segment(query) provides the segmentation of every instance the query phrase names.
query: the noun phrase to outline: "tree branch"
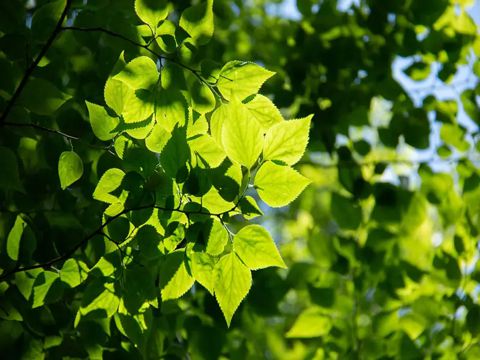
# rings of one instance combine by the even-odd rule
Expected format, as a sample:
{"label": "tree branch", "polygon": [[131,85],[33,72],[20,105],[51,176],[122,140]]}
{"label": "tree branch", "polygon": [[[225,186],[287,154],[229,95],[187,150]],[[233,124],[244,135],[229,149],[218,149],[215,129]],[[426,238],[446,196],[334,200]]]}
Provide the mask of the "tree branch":
{"label": "tree branch", "polygon": [[18,86],[14,92],[12,96],[8,102],[4,111],[0,117],[0,125],[3,125],[6,119],[19,97],[26,85],[33,72],[36,68],[49,49],[53,43],[58,34],[60,33],[62,28],[62,24],[65,19],[72,4],[72,0],[66,0],[66,4],[64,9],[53,31],[42,48],[40,52],[37,56],[33,62],[27,69]]}
{"label": "tree branch", "polygon": [[239,199],[232,208],[224,212],[216,213],[212,213],[199,210],[195,210],[189,211],[177,208],[167,208],[153,204],[140,206],[133,208],[125,209],[117,215],[111,217],[101,224],[99,228],[98,228],[76,244],[69,250],[63,254],[56,257],[46,262],[38,264],[26,266],[18,266],[15,268],[0,275],[0,282],[4,281],[7,278],[15,273],[22,272],[39,268],[47,268],[56,263],[67,259],[90,240],[97,235],[103,235],[103,229],[108,225],[118,218],[132,211],[136,211],[148,209],[156,209],[164,211],[183,213],[187,215],[195,214],[216,217],[220,217],[223,215],[235,210],[241,198],[240,196]]}
{"label": "tree branch", "polygon": [[64,26],[66,27],[61,27],[60,31],[64,31],[71,30],[69,31],[88,32],[100,32],[108,35],[125,41],[137,47],[144,49],[159,59],[169,61],[191,72],[199,81],[210,89],[216,96],[220,96],[215,88],[206,80],[200,75],[200,71],[193,68],[173,58],[162,55],[151,49],[149,46],[151,42],[144,44],[139,43],[119,33],[100,27],[90,27],[86,28],[73,26]]}
{"label": "tree branch", "polygon": [[72,140],[78,141],[92,148],[98,149],[105,150],[114,155],[116,155],[110,151],[111,146],[99,146],[92,144],[86,142],[80,138],[72,135],[67,134],[61,131],[41,126],[36,124],[30,123],[20,123],[4,122],[2,125],[12,127],[28,127],[37,130],[57,135],[61,136],[67,139]]}

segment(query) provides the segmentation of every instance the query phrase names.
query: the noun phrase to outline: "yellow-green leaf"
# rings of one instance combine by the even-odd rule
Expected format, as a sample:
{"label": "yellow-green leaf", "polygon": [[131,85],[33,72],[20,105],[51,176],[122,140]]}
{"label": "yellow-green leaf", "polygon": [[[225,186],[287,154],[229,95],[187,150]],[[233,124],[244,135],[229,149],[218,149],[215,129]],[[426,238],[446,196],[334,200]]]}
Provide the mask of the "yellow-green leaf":
{"label": "yellow-green leaf", "polygon": [[267,160],[259,169],[255,177],[254,183],[260,197],[265,203],[272,207],[281,207],[287,205],[297,198],[299,195],[311,181],[300,174],[290,167],[286,166],[278,165]]}
{"label": "yellow-green leaf", "polygon": [[14,261],[18,260],[20,249],[20,244],[23,232],[27,224],[20,215],[17,215],[15,222],[7,237],[7,241],[6,246],[7,255]]}
{"label": "yellow-green leaf", "polygon": [[251,62],[233,61],[229,61],[221,70],[217,84],[218,88],[223,96],[228,100],[236,99],[240,101],[253,94],[256,94],[265,81],[275,74],[275,73],[265,69],[257,64]]}
{"label": "yellow-green leaf", "polygon": [[278,160],[290,165],[297,163],[300,160],[304,153],[308,142],[309,136],[310,123],[313,115],[300,119],[280,122],[272,126],[266,133],[263,154],[265,160]]}
{"label": "yellow-green leaf", "polygon": [[66,151],[61,153],[58,164],[58,172],[60,180],[60,185],[63,190],[75,182],[80,179],[83,174],[83,163],[81,159],[75,152],[71,151]]}
{"label": "yellow-green leaf", "polygon": [[242,301],[249,292],[252,282],[252,278],[250,270],[245,266],[235,253],[231,252],[220,259],[215,268],[217,275],[214,288],[215,296],[226,320],[228,326],[229,326],[233,315]]}
{"label": "yellow-green leaf", "polygon": [[272,238],[266,229],[259,225],[248,225],[243,228],[234,236],[233,243],[233,247],[235,252],[248,267],[252,270],[260,269],[272,266],[276,266],[282,268],[287,268],[279,253],[277,248]]}
{"label": "yellow-green leaf", "polygon": [[230,107],[229,116],[223,120],[222,133],[222,142],[225,151],[230,160],[246,167],[251,168],[256,162],[262,151],[263,143],[263,133],[259,124],[250,114],[244,105],[240,103],[232,103],[228,105]]}

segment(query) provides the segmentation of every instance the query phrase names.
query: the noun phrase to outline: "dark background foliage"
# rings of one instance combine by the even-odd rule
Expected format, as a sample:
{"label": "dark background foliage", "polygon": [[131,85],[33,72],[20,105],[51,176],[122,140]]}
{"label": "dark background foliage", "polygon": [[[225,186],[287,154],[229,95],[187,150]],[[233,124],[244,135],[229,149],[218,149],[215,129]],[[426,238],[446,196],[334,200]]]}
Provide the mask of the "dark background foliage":
{"label": "dark background foliage", "polygon": [[[214,299],[199,285],[180,299],[138,314],[92,314],[77,325],[75,315],[106,289],[123,295],[134,309],[154,301],[157,289],[141,282],[150,275],[141,268],[125,265],[125,257],[111,240],[96,232],[105,206],[91,197],[99,178],[108,168],[125,166],[144,176],[153,160],[141,151],[120,161],[111,144],[97,140],[91,130],[85,101],[102,104],[104,85],[122,50],[128,59],[148,52],[135,44],[146,39],[130,0],[71,1],[64,26],[98,29],[94,31],[62,30],[56,25],[65,8],[65,1],[11,1],[0,3],[0,128],[0,267],[4,274],[20,266],[44,263],[68,253],[80,261],[72,264],[81,278],[87,276],[82,266],[99,268],[90,283],[71,288],[70,278],[62,282],[50,275],[62,267],[65,259],[49,266],[0,279],[0,347],[5,358],[103,358],[282,359],[478,359],[480,355],[480,326],[478,240],[480,226],[479,113],[480,35],[471,15],[479,12],[479,5],[467,0],[391,1],[361,0],[343,8],[337,0],[299,0],[289,8],[276,1],[214,1],[215,32],[211,42],[192,51],[188,46],[182,46],[171,56],[208,76],[210,70],[236,59],[254,61],[278,73],[261,88],[289,119],[314,114],[308,150],[297,169],[314,182],[291,207],[277,211],[267,210],[262,222],[272,230],[289,269],[267,269],[254,273],[252,289],[228,329]],[[73,148],[88,165],[78,183],[62,192],[57,172],[58,156]],[[19,225],[24,227],[18,264],[9,258],[6,239],[20,215]],[[144,254],[152,254],[151,233],[139,233]],[[45,57],[37,64],[32,63],[54,32],[58,32]],[[123,239],[129,231],[119,223],[109,231]],[[190,5],[190,1],[175,1],[174,18]],[[32,73],[22,92],[15,92],[26,72]],[[167,241],[180,242],[185,234],[172,231]],[[115,301],[106,292],[102,312]],[[130,179],[134,190],[139,179]],[[96,264],[106,257],[108,264]]]}

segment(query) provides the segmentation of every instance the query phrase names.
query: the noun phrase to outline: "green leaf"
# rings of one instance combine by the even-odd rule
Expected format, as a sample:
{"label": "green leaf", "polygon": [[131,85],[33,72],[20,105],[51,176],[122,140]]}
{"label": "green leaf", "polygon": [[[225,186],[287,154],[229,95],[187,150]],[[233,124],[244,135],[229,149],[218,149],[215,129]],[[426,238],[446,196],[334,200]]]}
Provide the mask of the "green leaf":
{"label": "green leaf", "polygon": [[60,271],[60,280],[68,285],[73,288],[81,284],[87,278],[88,274],[88,268],[86,264],[80,260],[78,260],[71,258],[66,261],[63,265]]}
{"label": "green leaf", "polygon": [[163,168],[168,175],[173,178],[176,177],[178,171],[185,165],[188,160],[190,155],[190,150],[186,138],[186,133],[185,128],[175,128],[166,144],[163,149],[160,156],[160,162]]}
{"label": "green leaf", "polygon": [[192,6],[191,6],[183,11],[180,19],[179,24],[193,39],[196,44],[203,45],[207,43],[213,35],[214,27],[213,4],[213,0],[208,0]]}
{"label": "green leaf", "polygon": [[6,248],[7,255],[14,261],[18,260],[19,255],[20,251],[20,243],[22,236],[24,230],[27,224],[20,215],[17,215],[15,222],[7,237]]}
{"label": "green leaf", "polygon": [[225,158],[225,153],[215,141],[212,137],[206,134],[194,137],[193,139],[188,142],[191,149],[197,156],[202,167],[207,168],[214,168],[218,167],[222,163]]}
{"label": "green leaf", "polygon": [[104,141],[110,140],[114,138],[117,132],[114,131],[119,123],[119,119],[111,116],[107,113],[106,109],[102,106],[86,101],[87,108],[88,110],[90,123],[93,131],[96,137],[101,140]]}
{"label": "green leaf", "polygon": [[59,109],[65,102],[71,98],[71,96],[61,91],[54,85],[50,82],[46,80],[38,78],[34,78],[29,80],[25,88],[21,93],[19,104],[23,105],[33,112],[40,115],[51,115]]}
{"label": "green leaf", "polygon": [[112,204],[118,200],[116,196],[109,194],[118,188],[121,184],[125,174],[121,169],[115,168],[111,168],[106,171],[102,176],[99,181],[93,193],[93,198],[97,200]]}
{"label": "green leaf", "polygon": [[59,277],[58,273],[55,273],[51,271],[44,271],[38,275],[35,281],[33,288],[33,298],[32,309],[40,307],[44,305],[49,300],[55,300],[60,294],[61,296],[60,288],[55,286],[56,282]]}
{"label": "green leaf", "polygon": [[301,119],[281,122],[274,125],[266,132],[263,154],[264,159],[269,160],[276,160],[281,161],[289,165],[293,165],[300,160],[304,153],[308,142],[310,125],[311,119],[313,115]]}
{"label": "green leaf", "polygon": [[262,151],[263,143],[263,133],[261,128],[257,121],[251,116],[245,106],[240,103],[232,103],[228,105],[229,107],[229,116],[223,120],[222,133],[222,141],[225,152],[231,161],[250,168],[256,163]]}
{"label": "green leaf", "polygon": [[172,132],[175,126],[182,127],[186,124],[186,120],[188,115],[187,110],[187,103],[185,98],[179,90],[173,89],[166,90],[157,91],[156,98],[156,109],[155,120],[168,131]]}
{"label": "green leaf", "polygon": [[247,266],[252,270],[260,269],[272,266],[276,266],[282,268],[287,268],[279,253],[277,248],[272,238],[266,229],[259,225],[247,225],[240,230],[234,237],[233,242],[233,247],[234,251]]}
{"label": "green leaf", "polygon": [[257,94],[252,100],[245,104],[245,105],[252,115],[260,124],[263,130],[265,131],[275,124],[280,123],[284,121],[283,117],[278,109],[272,102],[269,98],[261,94]]}
{"label": "green leaf", "polygon": [[330,318],[322,312],[322,309],[317,307],[308,308],[300,314],[291,328],[286,334],[287,338],[310,338],[322,336],[328,334],[332,326],[332,322]]}
{"label": "green leaf", "polygon": [[163,0],[135,0],[135,11],[139,18],[145,23],[149,25],[151,29],[155,30],[159,22],[165,19],[168,15],[170,9],[170,5],[167,1]]}
{"label": "green leaf", "polygon": [[159,75],[155,62],[150,58],[146,56],[141,56],[134,59],[127,64],[124,69],[114,76],[113,79],[118,80],[123,82],[127,85],[133,90],[142,89],[149,89],[157,83]]}
{"label": "green leaf", "polygon": [[159,286],[161,290],[162,300],[165,301],[178,298],[187,292],[193,285],[195,281],[191,274],[190,270],[187,266],[185,251],[184,249],[182,250],[176,250],[166,256],[164,261],[160,269],[160,281]]}
{"label": "green leaf", "polygon": [[18,168],[18,164],[16,156],[14,152],[10,149],[4,146],[0,146],[0,167],[1,171],[4,176],[0,176],[0,188],[7,190],[17,190],[22,191],[23,187],[20,180]]}
{"label": "green leaf", "polygon": [[217,144],[223,148],[222,137],[222,131],[224,120],[230,116],[231,108],[229,104],[222,104],[216,108],[214,112],[211,115],[209,123],[210,134]]}
{"label": "green leaf", "polygon": [[118,297],[115,293],[115,288],[113,283],[104,283],[102,278],[90,283],[83,294],[82,303],[78,313],[84,316],[92,312],[95,312],[95,318],[109,318],[116,313],[120,302]]}
{"label": "green leaf", "polygon": [[[143,122],[153,114],[154,108],[154,94],[149,91],[141,89],[135,91],[130,88],[126,96],[123,100],[124,107],[122,113],[123,118],[126,124],[134,124],[140,126],[142,126],[137,123]],[[145,122],[144,126],[150,123],[149,122]]]}
{"label": "green leaf", "polygon": [[239,211],[246,220],[250,220],[263,215],[262,211],[259,207],[256,201],[253,197],[247,195],[247,196],[241,198],[238,204]]}
{"label": "green leaf", "polygon": [[[156,41],[161,50],[167,53],[174,53],[177,47],[177,43],[175,34],[177,29],[174,23],[169,20],[165,20],[157,29],[157,34]],[[162,75],[163,77],[163,72]]]}
{"label": "green leaf", "polygon": [[215,267],[217,275],[214,288],[215,296],[226,320],[228,326],[230,326],[231,320],[236,310],[249,291],[252,284],[252,278],[250,270],[245,266],[235,253],[232,252],[222,257]]}
{"label": "green leaf", "polygon": [[171,136],[171,134],[162,126],[157,123],[154,126],[151,132],[145,140],[145,144],[148,150],[157,153],[161,153]]}
{"label": "green leaf", "polygon": [[256,94],[265,81],[275,74],[252,62],[230,61],[221,70],[217,84],[217,86],[223,96],[228,100],[232,100],[236,99],[240,101],[253,94]]}
{"label": "green leaf", "polygon": [[121,115],[123,113],[125,104],[125,99],[132,94],[132,89],[125,84],[121,81],[109,78],[105,84],[104,93],[104,98],[106,103],[117,115]]}
{"label": "green leaf", "polygon": [[229,238],[227,230],[225,228],[219,220],[214,219],[208,223],[207,227],[206,242],[206,252],[213,256],[217,256],[223,253],[224,249],[227,244]]}
{"label": "green leaf", "polygon": [[71,151],[66,151],[61,153],[58,164],[58,172],[60,180],[61,188],[64,190],[69,186],[75,182],[80,179],[83,174],[83,164],[82,160],[75,152]]}
{"label": "green leaf", "polygon": [[196,281],[200,283],[203,286],[213,295],[214,291],[215,277],[215,271],[214,271],[216,263],[214,257],[203,251],[199,251],[194,248],[190,255],[190,262],[191,266],[192,274]]}
{"label": "green leaf", "polygon": [[260,197],[265,203],[272,207],[279,207],[286,206],[298,197],[299,195],[311,181],[304,177],[289,166],[278,165],[267,160],[259,169],[255,177],[254,183]]}
{"label": "green leaf", "polygon": [[214,94],[210,88],[205,84],[199,81],[194,81],[191,86],[190,90],[190,94],[192,102],[192,108],[200,114],[205,114],[211,111],[215,108],[216,103]]}

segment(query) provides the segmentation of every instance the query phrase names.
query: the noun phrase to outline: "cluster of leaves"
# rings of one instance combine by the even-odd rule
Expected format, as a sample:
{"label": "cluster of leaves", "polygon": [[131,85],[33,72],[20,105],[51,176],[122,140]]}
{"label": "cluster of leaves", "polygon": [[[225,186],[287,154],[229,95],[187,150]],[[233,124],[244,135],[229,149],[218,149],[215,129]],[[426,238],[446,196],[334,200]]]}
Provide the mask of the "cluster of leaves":
{"label": "cluster of leaves", "polygon": [[[258,0],[253,4],[238,4],[241,16],[226,12],[222,31],[218,30],[216,39],[228,58],[234,54],[259,59],[281,75],[264,89],[285,112],[297,117],[314,111],[319,116],[312,129],[309,147],[310,161],[304,160],[300,170],[315,182],[287,212],[278,212],[272,221],[283,240],[281,252],[289,269],[287,274],[272,270],[262,274],[253,288],[253,294],[270,293],[270,302],[265,304],[252,296],[242,311],[241,333],[255,333],[255,338],[240,336],[251,347],[243,350],[247,357],[263,352],[276,359],[321,359],[350,358],[381,359],[475,359],[480,356],[478,235],[480,229],[478,149],[479,119],[478,115],[480,38],[478,27],[468,13],[473,1],[358,1],[346,10],[340,10],[341,1],[296,1],[299,20],[284,19],[281,9],[267,1]],[[398,62],[411,64],[399,75]],[[265,334],[254,330],[267,327],[270,331]],[[404,90],[403,83],[412,84]],[[419,149],[425,157],[418,158]]]}
{"label": "cluster of leaves", "polygon": [[[204,303],[214,296],[228,325],[252,285],[252,270],[285,266],[271,235],[264,227],[249,221],[262,215],[258,200],[274,208],[290,204],[311,181],[292,168],[302,157],[307,147],[311,116],[287,122],[269,98],[258,93],[263,83],[275,74],[252,62],[228,61],[223,67],[202,57],[201,49],[212,37],[214,25],[212,0],[181,8],[165,1],[144,0],[109,2],[58,0],[36,2],[36,7],[29,10],[21,0],[1,3],[1,65],[8,77],[1,85],[0,162],[4,171],[0,179],[1,222],[0,291],[0,347],[13,357],[40,358],[121,356],[151,358],[170,356],[184,357],[189,348],[181,345],[187,331],[196,334],[206,328],[223,329],[216,310],[206,311]],[[22,48],[24,44],[32,51],[24,55]]]}

